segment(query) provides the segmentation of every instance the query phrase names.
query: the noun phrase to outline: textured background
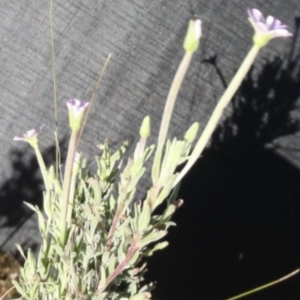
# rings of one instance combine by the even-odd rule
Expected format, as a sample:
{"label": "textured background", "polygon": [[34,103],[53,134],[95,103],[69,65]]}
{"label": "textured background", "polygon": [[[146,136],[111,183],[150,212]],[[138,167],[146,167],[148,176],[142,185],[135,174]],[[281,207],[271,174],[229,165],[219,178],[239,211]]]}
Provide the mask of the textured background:
{"label": "textured background", "polygon": [[[193,62],[180,93],[169,134],[181,136],[192,122],[197,121],[204,124],[218,99],[251,45],[252,29],[247,21],[246,10],[249,6],[257,7],[265,13],[274,15],[287,24],[295,34],[294,39],[274,40],[259,56],[255,69],[235,103],[228,111],[229,119],[215,136],[211,149],[201,168],[212,171],[186,178],[183,188],[183,197],[189,202],[188,198],[195,198],[200,192],[187,184],[195,181],[197,187],[205,184],[207,191],[204,198],[218,209],[209,211],[212,215],[199,225],[200,215],[190,216],[191,208],[195,213],[201,208],[187,203],[178,222],[182,229],[177,231],[179,247],[173,246],[164,255],[175,257],[170,266],[182,265],[177,262],[188,254],[181,249],[190,231],[195,244],[189,246],[197,250],[191,260],[184,262],[189,269],[175,269],[169,273],[154,273],[152,278],[159,278],[161,299],[173,299],[180,294],[188,299],[201,296],[205,299],[219,299],[275,278],[277,273],[266,268],[264,272],[271,275],[255,282],[244,278],[243,284],[236,279],[233,285],[229,275],[232,265],[225,254],[243,258],[243,251],[228,249],[222,244],[209,244],[204,235],[214,237],[214,230],[201,233],[200,226],[208,227],[212,219],[216,221],[215,226],[221,229],[226,222],[221,218],[224,213],[230,215],[237,206],[233,201],[222,213],[222,204],[213,202],[210,191],[217,190],[221,173],[231,182],[241,179],[242,173],[252,174],[244,180],[249,183],[260,173],[259,182],[264,182],[270,173],[277,174],[278,184],[251,185],[258,192],[267,185],[269,189],[262,197],[268,199],[280,194],[283,200],[296,194],[297,180],[281,195],[274,187],[281,187],[282,178],[299,178],[296,166],[300,164],[298,123],[290,116],[296,117],[299,98],[299,41],[295,18],[300,16],[299,0],[273,1],[131,0],[83,0],[79,1],[54,1],[54,27],[59,117],[59,135],[62,145],[68,133],[65,101],[71,98],[90,99],[101,68],[108,54],[112,52],[112,58],[94,104],[81,147],[86,156],[96,151],[95,145],[108,137],[115,147],[125,138],[135,142],[139,125],[146,114],[152,117],[152,141],[155,140],[165,99],[174,74],[183,54],[182,43],[189,19],[196,13],[203,19],[203,37],[200,49],[194,57]],[[49,1],[29,0],[0,1],[0,83],[1,103],[0,134],[1,138],[0,215],[1,232],[0,241],[2,249],[12,249],[16,241],[26,246],[34,246],[38,241],[35,218],[28,218],[29,213],[22,203],[23,200],[39,204],[41,200],[39,189],[41,185],[39,174],[31,149],[26,144],[13,142],[12,137],[44,123],[47,128],[39,138],[48,164],[53,160],[53,93],[51,69],[51,51],[49,27]],[[238,233],[230,228],[225,233],[216,229],[219,234],[236,243],[241,236],[255,235],[251,230]],[[235,170],[234,166],[249,163],[252,158],[251,170],[235,172],[233,178],[216,167]],[[208,253],[213,253],[212,248],[217,247],[224,255],[221,262],[213,256],[206,257],[200,250],[205,240]],[[226,201],[238,193],[236,185],[227,184],[221,198]],[[258,206],[249,207],[240,203],[239,218],[243,219],[241,211],[245,207],[263,215],[263,209]],[[216,278],[208,274],[210,265],[214,273],[227,274]],[[272,156],[275,160],[264,166],[265,173],[259,169]],[[248,153],[249,149],[261,150],[255,159],[253,152]],[[295,242],[290,248],[299,247],[299,240],[293,235]],[[289,269],[278,269],[279,276]],[[271,169],[271,165],[281,165],[280,169]],[[253,225],[256,215],[247,220]],[[192,273],[199,274],[199,282],[191,279],[197,277]],[[213,287],[218,287],[222,283],[222,287],[218,293]],[[173,292],[168,294],[168,283],[170,284]],[[195,288],[204,285],[201,293]],[[245,105],[245,99],[254,104]],[[288,234],[283,231],[282,235],[288,239]],[[188,289],[191,296],[185,296]],[[267,147],[268,153],[261,151]],[[224,159],[229,164],[223,166]],[[203,215],[206,207],[201,207]],[[180,284],[185,277],[184,286]],[[250,157],[244,158],[246,152]]]}

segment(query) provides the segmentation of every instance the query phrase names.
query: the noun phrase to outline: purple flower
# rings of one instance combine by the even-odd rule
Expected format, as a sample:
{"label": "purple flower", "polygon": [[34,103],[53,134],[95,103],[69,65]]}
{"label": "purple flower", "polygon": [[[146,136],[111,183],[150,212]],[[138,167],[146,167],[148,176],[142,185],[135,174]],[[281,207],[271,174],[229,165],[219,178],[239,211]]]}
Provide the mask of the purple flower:
{"label": "purple flower", "polygon": [[282,24],[280,20],[276,19],[272,16],[268,16],[265,18],[261,12],[257,9],[253,8],[254,9],[248,9],[248,12],[249,20],[252,25],[254,29],[256,34],[256,38],[258,38],[260,42],[265,43],[261,46],[263,46],[270,40],[277,37],[288,37],[293,35],[288,30],[288,26],[283,24]]}
{"label": "purple flower", "polygon": [[23,141],[27,142],[34,147],[35,146],[37,146],[38,142],[38,136],[41,130],[43,129],[45,125],[43,124],[40,128],[39,130],[35,129],[28,130],[24,135],[23,133],[23,137],[16,136],[12,139],[15,141]]}
{"label": "purple flower", "polygon": [[83,101],[77,99],[67,100],[67,105],[69,112],[69,121],[70,127],[71,129],[76,131],[80,129],[82,125],[83,121],[84,114],[89,104],[89,102]]}
{"label": "purple flower", "polygon": [[84,112],[86,108],[89,104],[89,102],[83,101],[77,99],[67,100],[67,106],[70,112],[71,110],[75,117],[77,117]]}

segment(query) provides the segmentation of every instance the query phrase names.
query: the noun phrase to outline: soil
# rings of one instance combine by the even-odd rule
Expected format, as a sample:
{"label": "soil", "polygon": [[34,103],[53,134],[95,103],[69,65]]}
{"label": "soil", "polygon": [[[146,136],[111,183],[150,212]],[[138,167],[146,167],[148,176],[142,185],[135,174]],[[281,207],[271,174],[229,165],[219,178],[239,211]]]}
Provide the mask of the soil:
{"label": "soil", "polygon": [[[8,252],[4,252],[0,251],[0,299],[2,299],[2,296],[13,286],[12,281],[18,279],[19,273],[20,268],[21,266],[18,260],[15,259],[13,255],[12,255]],[[3,300],[7,299],[6,300],[14,298],[19,297],[19,295],[15,289],[12,289],[3,299]]]}

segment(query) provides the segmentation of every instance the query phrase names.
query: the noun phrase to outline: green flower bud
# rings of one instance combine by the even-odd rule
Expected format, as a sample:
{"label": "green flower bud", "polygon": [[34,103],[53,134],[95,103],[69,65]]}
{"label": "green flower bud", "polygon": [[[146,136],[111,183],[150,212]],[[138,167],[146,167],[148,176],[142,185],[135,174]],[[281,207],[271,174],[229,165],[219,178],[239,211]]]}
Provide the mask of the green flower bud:
{"label": "green flower bud", "polygon": [[192,143],[195,139],[197,135],[199,128],[199,124],[200,123],[196,122],[192,124],[185,134],[184,138],[188,143]]}
{"label": "green flower bud", "polygon": [[201,20],[190,20],[188,30],[183,44],[183,48],[188,52],[194,52],[198,49],[199,43],[199,41],[202,35],[202,24]]}
{"label": "green flower bud", "polygon": [[151,130],[151,121],[149,116],[146,116],[143,120],[140,130],[140,132],[139,132],[141,137],[146,139],[147,138],[150,136]]}

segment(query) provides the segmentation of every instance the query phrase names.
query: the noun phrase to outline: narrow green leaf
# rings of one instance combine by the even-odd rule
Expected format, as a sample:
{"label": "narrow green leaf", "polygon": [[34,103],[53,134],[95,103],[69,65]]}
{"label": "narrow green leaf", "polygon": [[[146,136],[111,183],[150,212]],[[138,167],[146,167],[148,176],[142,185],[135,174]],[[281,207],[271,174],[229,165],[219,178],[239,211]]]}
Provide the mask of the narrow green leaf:
{"label": "narrow green leaf", "polygon": [[152,256],[155,251],[161,250],[167,247],[170,244],[166,241],[162,241],[164,242],[161,242],[157,244],[151,249],[149,249],[146,253],[147,256]]}
{"label": "narrow green leaf", "polygon": [[115,268],[116,264],[116,258],[115,256],[111,256],[111,257],[109,260],[107,269],[108,267],[108,276],[110,276],[113,272]]}
{"label": "narrow green leaf", "polygon": [[154,242],[164,237],[167,233],[167,231],[161,230],[159,231],[153,231],[153,232],[149,234],[145,237],[138,243],[140,249],[141,248],[142,248],[149,244]]}
{"label": "narrow green leaf", "polygon": [[143,204],[143,208],[141,214],[139,215],[138,226],[138,230],[142,232],[147,228],[150,222],[151,216],[151,209],[148,203],[149,202],[144,201]]}
{"label": "narrow green leaf", "polygon": [[130,298],[129,300],[142,300],[151,299],[151,294],[148,292],[144,292],[139,294],[138,294],[131,297]]}
{"label": "narrow green leaf", "polygon": [[100,280],[98,288],[100,291],[104,286],[105,288],[106,282],[106,274],[105,269],[102,265],[100,268]]}
{"label": "narrow green leaf", "polygon": [[130,266],[134,266],[138,260],[140,256],[140,255],[139,251],[136,251],[133,256],[128,263],[128,265],[124,268],[129,268]]}
{"label": "narrow green leaf", "polygon": [[24,252],[20,244],[15,244],[22,257],[24,258],[25,261],[26,259],[26,257]]}
{"label": "narrow green leaf", "polygon": [[26,292],[16,280],[12,280],[12,282],[19,294],[25,299],[29,299],[26,293]]}

